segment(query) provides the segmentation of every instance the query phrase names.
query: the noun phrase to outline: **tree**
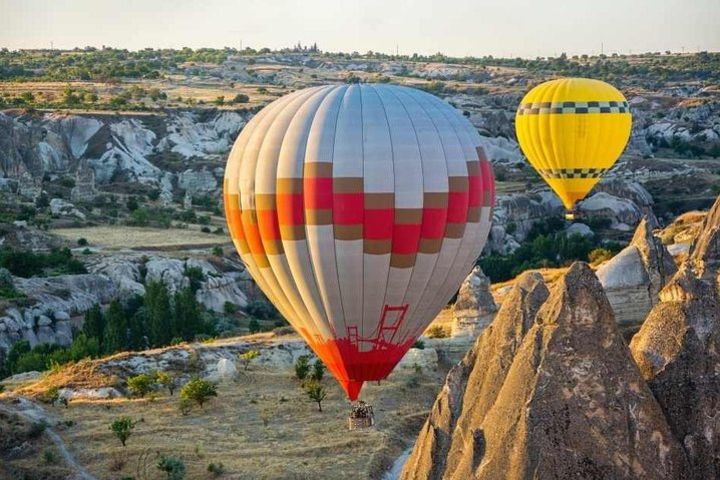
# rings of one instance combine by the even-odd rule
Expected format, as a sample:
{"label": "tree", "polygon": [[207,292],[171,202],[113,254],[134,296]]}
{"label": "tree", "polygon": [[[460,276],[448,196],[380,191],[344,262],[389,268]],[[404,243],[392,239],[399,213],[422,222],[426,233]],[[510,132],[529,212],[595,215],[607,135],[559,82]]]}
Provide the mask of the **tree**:
{"label": "tree", "polygon": [[115,299],[110,303],[105,316],[105,328],[103,346],[104,353],[113,353],[125,349],[127,345],[127,320],[124,312],[119,300]]}
{"label": "tree", "polygon": [[163,371],[158,371],[155,376],[156,383],[168,389],[170,395],[173,396],[176,387],[175,382],[175,378],[169,374]]}
{"label": "tree", "polygon": [[249,323],[248,326],[249,332],[252,334],[256,333],[260,331],[260,326],[258,320],[254,318],[252,318]]}
{"label": "tree", "polygon": [[259,357],[260,353],[258,350],[250,350],[239,355],[239,358],[242,364],[243,364],[244,370],[247,370],[250,364],[255,358]]}
{"label": "tree", "polygon": [[175,327],[173,330],[175,334],[179,334],[185,340],[192,340],[195,334],[202,332],[203,323],[199,305],[193,291],[188,287],[177,292],[174,297],[174,316]]}
{"label": "tree", "polygon": [[296,377],[300,380],[304,380],[307,376],[309,372],[310,368],[309,363],[309,357],[306,355],[300,355],[296,361],[294,366],[295,370]]}
{"label": "tree", "polygon": [[127,441],[131,435],[136,423],[129,417],[124,416],[116,419],[112,422],[109,428],[113,433],[121,442],[122,446],[125,447]]}
{"label": "tree", "polygon": [[313,371],[311,375],[311,378],[316,381],[321,381],[324,375],[325,368],[324,365],[320,359],[316,359],[316,360],[313,365]]}
{"label": "tree", "polygon": [[155,380],[152,376],[145,374],[141,374],[133,377],[129,377],[127,381],[127,385],[129,390],[133,395],[138,396],[142,398],[151,391],[152,391]]}
{"label": "tree", "polygon": [[105,327],[105,320],[99,304],[94,304],[90,309],[85,312],[85,317],[83,325],[83,332],[90,338],[97,338],[102,349],[103,344]]}
{"label": "tree", "polygon": [[187,383],[180,391],[180,398],[183,400],[187,400],[195,402],[202,408],[204,403],[211,397],[217,397],[217,387],[212,383],[199,378],[194,378]]}
{"label": "tree", "polygon": [[150,346],[159,346],[166,345],[175,333],[172,328],[172,312],[170,304],[169,295],[166,287],[162,282],[152,281],[146,287],[146,292],[144,300],[144,305],[147,316],[147,327]]}
{"label": "tree", "polygon": [[327,394],[325,389],[319,381],[311,380],[306,382],[304,386],[305,391],[310,399],[314,401],[318,404],[318,410],[322,413],[322,408],[321,403],[325,398]]}

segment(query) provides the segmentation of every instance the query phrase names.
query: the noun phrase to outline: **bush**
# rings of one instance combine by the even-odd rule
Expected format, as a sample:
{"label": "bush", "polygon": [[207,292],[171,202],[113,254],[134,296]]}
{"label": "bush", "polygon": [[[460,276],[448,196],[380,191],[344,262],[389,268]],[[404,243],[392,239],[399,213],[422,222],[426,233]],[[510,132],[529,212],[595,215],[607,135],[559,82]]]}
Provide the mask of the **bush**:
{"label": "bush", "polygon": [[180,394],[181,399],[185,399],[194,402],[202,408],[204,403],[211,397],[217,397],[217,387],[212,383],[199,378],[195,378],[191,380],[181,389]]}
{"label": "bush", "polygon": [[127,441],[131,435],[134,428],[136,422],[133,422],[131,418],[125,416],[117,419],[112,422],[109,428],[113,433],[121,442],[122,446],[125,447]]}
{"label": "bush", "polygon": [[232,103],[246,103],[250,100],[248,95],[239,93],[233,98]]}
{"label": "bush", "polygon": [[249,332],[252,334],[259,332],[261,328],[260,327],[258,320],[254,318],[252,318],[249,323],[248,328],[249,328]]}
{"label": "bush", "polygon": [[145,374],[141,374],[133,377],[129,377],[127,381],[127,385],[129,390],[133,395],[138,396],[142,398],[147,394],[152,391],[155,380],[152,376]]}
{"label": "bush", "polygon": [[226,316],[227,315],[232,315],[236,313],[238,309],[236,305],[230,301],[226,301],[223,306],[223,310]]}
{"label": "bush", "polygon": [[445,328],[436,324],[426,331],[426,336],[430,338],[445,338],[449,336],[449,331]]}
{"label": "bush", "polygon": [[589,261],[594,265],[598,265],[612,258],[614,253],[605,248],[596,248],[589,253],[588,256]]}
{"label": "bush", "polygon": [[313,365],[313,370],[311,376],[312,380],[319,381],[317,382],[321,381],[324,375],[325,369],[324,365],[320,359],[316,359],[316,360]]}
{"label": "bush", "polygon": [[165,473],[168,480],[182,480],[185,478],[186,470],[185,464],[177,457],[161,455],[157,465],[157,469]]}
{"label": "bush", "polygon": [[210,463],[207,468],[207,471],[213,475],[213,477],[218,477],[224,474],[225,473],[225,469],[224,465],[220,462],[216,464],[214,463]]}
{"label": "bush", "polygon": [[81,247],[89,245],[87,239],[80,237],[77,241],[78,246],[82,246]]}
{"label": "bush", "polygon": [[218,246],[214,246],[212,249],[212,255],[219,257],[222,257],[224,254],[222,247]]}
{"label": "bush", "polygon": [[423,340],[422,340],[419,339],[415,341],[412,348],[416,348],[421,350],[425,348],[425,344]]}
{"label": "bush", "polygon": [[245,309],[245,311],[249,316],[257,318],[266,320],[277,316],[277,312],[274,307],[270,304],[264,301],[256,300],[249,302]]}
{"label": "bush", "polygon": [[247,370],[250,364],[254,359],[259,357],[260,353],[258,350],[250,350],[239,355],[239,358],[242,364],[243,364],[244,370]]}
{"label": "bush", "polygon": [[171,396],[173,396],[175,389],[175,378],[169,374],[162,371],[158,371],[155,375],[155,380],[157,384],[161,386],[166,388]]}
{"label": "bush", "polygon": [[305,355],[300,355],[296,361],[294,367],[296,376],[300,381],[305,380],[310,370],[309,360],[309,356]]}

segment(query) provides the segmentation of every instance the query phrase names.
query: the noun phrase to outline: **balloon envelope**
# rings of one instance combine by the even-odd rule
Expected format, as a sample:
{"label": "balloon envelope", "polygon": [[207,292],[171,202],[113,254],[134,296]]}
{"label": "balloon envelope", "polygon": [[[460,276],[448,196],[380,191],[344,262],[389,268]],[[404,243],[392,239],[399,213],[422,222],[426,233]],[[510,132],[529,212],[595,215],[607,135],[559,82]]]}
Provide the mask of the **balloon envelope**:
{"label": "balloon envelope", "polygon": [[400,86],[363,84],[312,87],[292,93],[263,108],[242,130],[230,154],[225,171],[224,198],[227,221],[234,242],[250,274],[272,302],[324,362],[352,400],[356,399],[364,381],[384,379],[441,309],[447,304],[481,252],[489,231],[494,194],[492,171],[474,127],[450,105],[424,92]]}
{"label": "balloon envelope", "polygon": [[622,93],[612,86],[599,80],[580,78],[563,78],[542,83],[531,90],[522,100],[516,115],[516,133],[521,149],[532,165],[560,198],[567,209],[571,210],[576,202],[584,198],[607,170],[611,168],[623,151],[630,136],[632,121],[628,103]]}

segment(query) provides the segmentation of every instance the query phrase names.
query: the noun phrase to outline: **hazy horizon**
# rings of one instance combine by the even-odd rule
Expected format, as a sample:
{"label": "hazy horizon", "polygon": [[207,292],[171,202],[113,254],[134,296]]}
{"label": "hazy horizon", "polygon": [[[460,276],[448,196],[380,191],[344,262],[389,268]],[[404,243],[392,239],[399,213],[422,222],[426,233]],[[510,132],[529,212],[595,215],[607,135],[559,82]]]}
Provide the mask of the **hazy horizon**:
{"label": "hazy horizon", "polygon": [[30,0],[22,2],[0,0],[0,47],[12,49],[35,48],[115,47],[136,50],[145,48],[222,47],[284,48],[300,42],[305,45],[316,43],[323,51],[364,52],[371,50],[385,53],[428,54],[439,52],[453,56],[476,56],[527,57],[584,54],[640,53],[650,51],[720,51],[720,6],[716,0],[698,0],[690,4],[677,0],[634,1],[608,0],[601,2],[577,1],[571,4],[557,0],[540,2],[528,0],[487,1],[457,0],[438,1],[430,0],[383,2],[379,0],[344,2],[321,0],[308,0],[300,4],[289,0],[229,2],[222,0],[199,2],[162,0],[154,2],[135,0],[96,2],[88,0]]}

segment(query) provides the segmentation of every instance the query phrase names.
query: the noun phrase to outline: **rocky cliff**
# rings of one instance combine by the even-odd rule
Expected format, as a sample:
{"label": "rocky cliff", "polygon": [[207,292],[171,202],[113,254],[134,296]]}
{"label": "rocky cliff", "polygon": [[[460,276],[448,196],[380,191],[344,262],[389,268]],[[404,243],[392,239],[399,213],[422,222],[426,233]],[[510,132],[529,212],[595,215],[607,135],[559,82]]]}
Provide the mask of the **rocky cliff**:
{"label": "rocky cliff", "polygon": [[652,232],[658,225],[653,217],[645,217],[638,226],[632,240],[628,246],[597,270],[597,274],[612,307],[617,321],[623,330],[634,333],[644,320],[653,305],[658,304],[658,293],[677,270],[671,255],[658,237]]}
{"label": "rocky cliff", "polygon": [[576,262],[556,284],[544,304],[543,287],[536,276],[524,278],[465,360],[451,371],[403,471],[403,479],[476,478],[482,479],[561,478],[684,478],[688,467],[684,450],[674,436],[662,410],[644,380],[619,331],[610,305],[597,278],[587,265]]}
{"label": "rocky cliff", "polygon": [[720,274],[720,197],[715,204],[705,218],[700,232],[692,244],[689,257],[677,273],[659,295],[661,301],[651,311],[637,335],[632,340],[631,347],[632,353],[651,389],[665,412],[673,432],[685,449],[692,468],[692,479],[720,478],[720,421],[716,407],[720,401]]}

